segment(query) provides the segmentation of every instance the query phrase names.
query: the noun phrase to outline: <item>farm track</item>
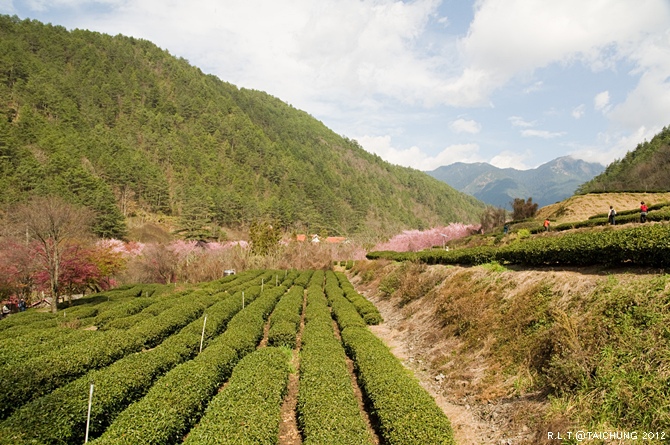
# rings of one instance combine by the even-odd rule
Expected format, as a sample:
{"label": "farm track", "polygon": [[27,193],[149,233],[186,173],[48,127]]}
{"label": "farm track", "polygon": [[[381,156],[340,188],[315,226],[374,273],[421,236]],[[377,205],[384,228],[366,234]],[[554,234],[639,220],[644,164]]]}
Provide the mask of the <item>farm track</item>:
{"label": "farm track", "polygon": [[296,346],[292,352],[292,359],[291,364],[294,370],[289,376],[287,393],[281,408],[281,419],[278,445],[302,445],[302,438],[298,426],[296,410],[299,386],[300,358],[300,351],[302,344],[302,335],[305,325],[306,292],[304,290],[299,329],[296,338]]}

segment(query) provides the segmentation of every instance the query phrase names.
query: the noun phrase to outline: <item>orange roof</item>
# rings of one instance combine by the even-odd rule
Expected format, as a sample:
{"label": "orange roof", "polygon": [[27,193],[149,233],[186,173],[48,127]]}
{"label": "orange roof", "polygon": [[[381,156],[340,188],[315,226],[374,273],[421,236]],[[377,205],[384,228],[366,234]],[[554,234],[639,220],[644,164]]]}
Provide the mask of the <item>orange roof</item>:
{"label": "orange roof", "polygon": [[326,240],[327,243],[339,243],[343,242],[348,238],[344,237],[327,237]]}

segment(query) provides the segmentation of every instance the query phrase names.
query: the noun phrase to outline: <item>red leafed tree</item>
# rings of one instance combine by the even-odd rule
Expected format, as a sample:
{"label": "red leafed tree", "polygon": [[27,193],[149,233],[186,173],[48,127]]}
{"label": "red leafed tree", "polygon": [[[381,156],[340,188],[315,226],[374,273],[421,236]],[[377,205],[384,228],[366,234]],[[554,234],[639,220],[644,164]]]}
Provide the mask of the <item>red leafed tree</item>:
{"label": "red leafed tree", "polygon": [[57,305],[61,290],[61,265],[63,254],[67,246],[75,240],[84,238],[88,235],[93,215],[88,209],[70,204],[55,196],[37,197],[28,202],[18,206],[11,214],[12,226],[17,233],[25,233],[27,239],[35,242],[38,247],[35,250],[40,270],[48,275],[50,292],[52,297],[51,306],[52,312],[57,312]]}
{"label": "red leafed tree", "polygon": [[3,296],[8,296],[15,295],[19,298],[28,299],[28,296],[34,288],[35,284],[35,273],[39,266],[34,250],[25,242],[21,242],[14,238],[3,238],[0,242],[0,291]]}

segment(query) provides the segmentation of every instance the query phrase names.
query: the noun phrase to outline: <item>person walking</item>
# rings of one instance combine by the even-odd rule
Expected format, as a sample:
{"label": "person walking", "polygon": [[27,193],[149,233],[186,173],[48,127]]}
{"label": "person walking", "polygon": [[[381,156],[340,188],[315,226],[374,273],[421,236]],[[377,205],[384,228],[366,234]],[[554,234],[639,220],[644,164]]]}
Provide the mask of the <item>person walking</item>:
{"label": "person walking", "polygon": [[640,207],[640,222],[645,224],[648,211],[648,208],[646,204],[642,200]]}
{"label": "person walking", "polygon": [[544,222],[545,231],[549,232],[550,222],[548,218],[547,217]]}
{"label": "person walking", "polygon": [[608,215],[608,220],[611,225],[615,225],[615,220],[616,212],[612,205],[610,208]]}

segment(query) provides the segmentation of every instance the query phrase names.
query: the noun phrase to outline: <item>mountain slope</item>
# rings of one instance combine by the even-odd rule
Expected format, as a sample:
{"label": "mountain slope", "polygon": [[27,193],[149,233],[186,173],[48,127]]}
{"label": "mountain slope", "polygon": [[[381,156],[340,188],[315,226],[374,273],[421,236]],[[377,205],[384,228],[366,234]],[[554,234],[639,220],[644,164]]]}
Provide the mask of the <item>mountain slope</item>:
{"label": "mountain slope", "polygon": [[441,167],[427,173],[461,191],[469,194],[489,204],[509,209],[514,198],[525,198],[532,197],[534,201],[543,206],[557,202],[571,196],[579,186],[604,170],[600,164],[586,162],[568,157],[561,157],[540,166],[535,169],[525,170],[518,170],[510,168],[501,169],[486,163],[475,163],[471,164],[457,163]]}
{"label": "mountain slope", "polygon": [[580,187],[578,193],[603,192],[620,192],[625,191],[634,192],[670,191],[670,128],[665,127],[650,141],[639,144],[634,150],[627,153],[623,159],[614,161],[605,171]]}
{"label": "mountain slope", "polygon": [[205,74],[182,59],[177,59],[148,41],[63,28],[0,15],[0,185],[3,208],[34,194],[55,193],[93,208],[99,213],[95,231],[101,236],[123,236],[125,217],[149,212],[176,217],[184,237],[216,236],[220,227],[244,227],[259,218],[269,219],[288,230],[307,230],[331,234],[392,233],[402,228],[420,228],[457,221],[475,222],[483,204],[418,171],[389,164],[363,150],[356,142],[340,137],[311,116],[261,92],[242,89]]}

